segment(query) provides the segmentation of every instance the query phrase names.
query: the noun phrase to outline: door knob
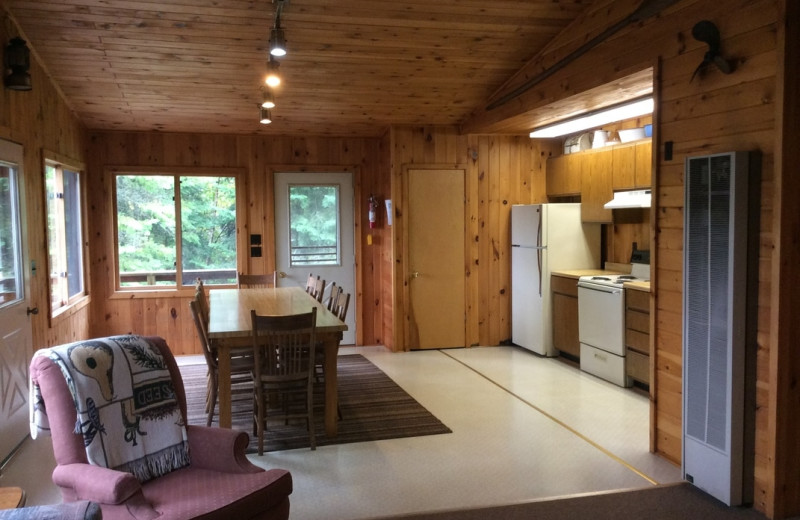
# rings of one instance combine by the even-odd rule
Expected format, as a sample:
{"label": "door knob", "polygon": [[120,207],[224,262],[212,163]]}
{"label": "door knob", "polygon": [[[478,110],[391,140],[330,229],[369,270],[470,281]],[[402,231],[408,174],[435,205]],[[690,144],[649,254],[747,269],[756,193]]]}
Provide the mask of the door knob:
{"label": "door knob", "polygon": [[27,315],[32,315],[30,314],[37,315],[38,315],[39,311],[38,307],[34,307],[32,308],[28,307],[26,310]]}
{"label": "door knob", "polygon": [[288,275],[284,272],[279,270],[278,275],[281,278],[286,278],[287,276]]}
{"label": "door knob", "polygon": [[417,271],[415,271],[411,273],[411,277],[414,278],[418,278],[420,275],[421,274]]}

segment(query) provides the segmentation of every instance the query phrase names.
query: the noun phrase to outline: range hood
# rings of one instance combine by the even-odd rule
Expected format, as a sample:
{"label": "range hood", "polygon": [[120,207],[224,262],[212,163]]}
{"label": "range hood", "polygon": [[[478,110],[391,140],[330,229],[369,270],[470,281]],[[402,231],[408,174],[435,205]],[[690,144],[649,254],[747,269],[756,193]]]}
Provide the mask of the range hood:
{"label": "range hood", "polygon": [[639,208],[647,208],[651,207],[651,190],[636,190],[632,191],[620,191],[614,193],[614,198],[603,206],[606,209]]}

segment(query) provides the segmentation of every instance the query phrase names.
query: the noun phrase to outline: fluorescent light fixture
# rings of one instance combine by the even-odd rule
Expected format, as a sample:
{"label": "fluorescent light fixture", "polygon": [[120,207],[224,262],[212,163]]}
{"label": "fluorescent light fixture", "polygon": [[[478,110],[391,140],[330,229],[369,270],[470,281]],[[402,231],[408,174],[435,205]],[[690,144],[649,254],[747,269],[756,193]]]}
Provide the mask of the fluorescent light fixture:
{"label": "fluorescent light fixture", "polygon": [[585,130],[599,127],[605,124],[641,116],[652,113],[654,106],[653,97],[639,98],[598,110],[591,111],[571,119],[536,129],[530,133],[530,138],[552,138],[579,132]]}

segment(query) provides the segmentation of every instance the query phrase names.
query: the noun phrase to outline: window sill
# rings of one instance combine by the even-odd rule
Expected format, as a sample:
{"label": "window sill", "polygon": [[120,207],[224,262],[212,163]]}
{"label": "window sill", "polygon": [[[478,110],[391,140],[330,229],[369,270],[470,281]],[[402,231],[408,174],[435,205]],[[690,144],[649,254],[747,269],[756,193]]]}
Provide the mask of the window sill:
{"label": "window sill", "polygon": [[88,305],[91,301],[90,295],[86,295],[73,303],[58,309],[54,312],[51,312],[50,319],[50,328],[53,328],[70,318]]}

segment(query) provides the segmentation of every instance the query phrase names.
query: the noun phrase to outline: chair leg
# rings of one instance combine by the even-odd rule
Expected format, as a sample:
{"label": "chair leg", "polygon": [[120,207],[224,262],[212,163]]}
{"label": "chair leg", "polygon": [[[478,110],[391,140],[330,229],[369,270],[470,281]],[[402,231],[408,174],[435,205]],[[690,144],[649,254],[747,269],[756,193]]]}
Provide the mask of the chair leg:
{"label": "chair leg", "polygon": [[207,416],[207,427],[211,427],[216,406],[216,402],[218,397],[218,382],[216,378],[209,375],[209,382],[210,386],[207,404],[208,415]]}

